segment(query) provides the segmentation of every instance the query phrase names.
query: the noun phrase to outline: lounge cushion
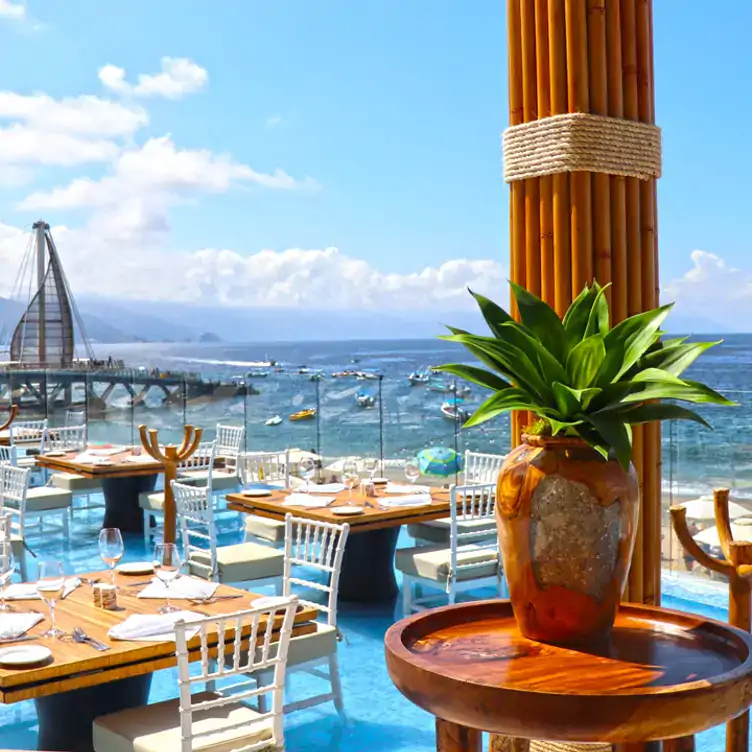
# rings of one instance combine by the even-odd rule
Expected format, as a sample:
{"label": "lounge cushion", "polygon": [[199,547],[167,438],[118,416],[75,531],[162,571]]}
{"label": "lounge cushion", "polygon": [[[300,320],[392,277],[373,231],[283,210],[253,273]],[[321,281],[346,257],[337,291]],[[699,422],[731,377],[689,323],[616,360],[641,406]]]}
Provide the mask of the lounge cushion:
{"label": "lounge cushion", "polygon": [[139,495],[139,505],[142,509],[161,513],[164,509],[164,494],[163,490],[158,492],[141,492]]}
{"label": "lounge cushion", "polygon": [[[395,560],[396,568],[407,575],[442,582],[447,582],[450,566],[450,549],[439,546],[417,546],[397,550]],[[466,546],[461,546],[458,550],[458,564],[482,563],[482,566],[466,568],[462,567],[457,571],[456,579],[460,581],[493,576],[498,573],[498,558],[495,553],[486,548],[473,544]]]}
{"label": "lounge cushion", "polygon": [[[217,572],[219,581],[223,583],[242,582],[269,578],[282,577],[284,566],[284,553],[273,548],[261,544],[249,542],[227,546],[217,548]],[[206,576],[207,569],[211,564],[211,559],[209,553],[204,554],[195,552],[190,556],[192,560],[205,566],[196,567],[193,573],[199,576]]]}
{"label": "lounge cushion", "polygon": [[[239,482],[236,474],[216,469],[212,471],[212,491],[222,491],[236,488]],[[208,470],[191,470],[187,471],[180,471],[179,474],[181,481],[188,482],[196,485],[205,486],[208,480],[209,474]]]}
{"label": "lounge cushion", "polygon": [[[71,506],[72,502],[72,492],[46,486],[27,489],[26,511],[30,513],[48,511],[55,509],[64,509]],[[8,499],[5,504],[12,508],[18,508],[17,502]]]}
{"label": "lounge cushion", "polygon": [[101,490],[101,481],[94,478],[90,478],[74,473],[59,472],[52,475],[51,481],[53,486],[60,489],[67,490],[73,493],[83,493],[97,491]]}
{"label": "lounge cushion", "polygon": [[[181,752],[181,739],[179,699],[124,710],[95,719],[93,727],[93,745],[96,752]],[[192,749],[196,752],[228,752],[273,738],[271,720],[261,718],[256,712],[239,701],[207,710],[194,712],[192,730],[200,736],[194,737]],[[194,701],[206,701],[220,697],[214,693],[205,692],[194,696]]]}
{"label": "lounge cushion", "polygon": [[[415,539],[446,546],[450,545],[450,537],[451,517],[408,525],[408,534]],[[481,519],[475,519],[466,520],[458,520],[458,532],[461,534],[488,530],[488,537],[472,539],[472,542],[497,537],[497,530],[495,520]],[[467,542],[471,542],[469,538]]]}
{"label": "lounge cushion", "polygon": [[244,528],[246,536],[252,536],[276,544],[281,544],[285,538],[285,522],[262,517],[258,515],[251,514],[246,516],[244,523]]}

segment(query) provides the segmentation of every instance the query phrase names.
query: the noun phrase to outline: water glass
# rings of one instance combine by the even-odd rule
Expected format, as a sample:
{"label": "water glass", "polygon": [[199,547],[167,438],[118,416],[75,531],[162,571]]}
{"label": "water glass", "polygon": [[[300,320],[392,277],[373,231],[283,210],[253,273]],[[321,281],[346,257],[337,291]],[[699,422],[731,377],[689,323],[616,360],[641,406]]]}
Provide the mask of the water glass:
{"label": "water glass", "polygon": [[36,585],[37,592],[41,599],[49,606],[51,624],[50,629],[45,632],[43,636],[53,638],[62,636],[64,632],[56,628],[55,617],[55,606],[58,600],[62,599],[65,588],[65,578],[62,563],[58,561],[44,561],[39,563],[38,579]]}
{"label": "water glass", "polygon": [[9,539],[4,546],[5,550],[0,557],[0,611],[14,611],[13,607],[6,602],[5,598],[5,589],[14,572],[15,566],[15,560]]}
{"label": "water glass", "polygon": [[172,582],[178,577],[181,566],[181,561],[179,552],[175,543],[157,543],[155,547],[153,561],[155,574],[158,579],[164,583],[166,594],[166,602],[164,606],[158,610],[160,614],[164,614],[174,612],[180,610],[170,605],[169,594],[169,589]]}
{"label": "water glass", "polygon": [[354,460],[348,460],[343,464],[342,479],[349,492],[349,500],[352,504],[352,489],[357,483],[359,479],[357,464]]}
{"label": "water glass", "polygon": [[379,464],[375,458],[369,457],[364,460],[364,467],[365,471],[369,473],[370,480],[372,481],[378,468]]}
{"label": "water glass", "polygon": [[302,479],[306,481],[306,491],[309,491],[310,480],[314,477],[316,470],[316,464],[312,458],[305,458],[300,462],[298,471]]}
{"label": "water glass", "polygon": [[112,585],[115,586],[115,568],[117,564],[122,558],[124,554],[124,545],[121,533],[118,528],[105,528],[100,531],[98,544],[100,556],[104,562],[111,569]]}
{"label": "water glass", "polygon": [[408,461],[405,466],[404,470],[406,478],[412,485],[420,477],[421,473],[420,469],[416,461]]}

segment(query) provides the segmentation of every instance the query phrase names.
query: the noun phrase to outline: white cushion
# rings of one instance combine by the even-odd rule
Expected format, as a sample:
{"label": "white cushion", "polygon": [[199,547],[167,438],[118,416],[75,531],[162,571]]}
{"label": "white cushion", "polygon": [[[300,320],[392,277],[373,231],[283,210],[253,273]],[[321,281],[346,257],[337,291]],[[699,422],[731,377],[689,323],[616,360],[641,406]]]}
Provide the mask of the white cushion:
{"label": "white cushion", "polygon": [[[238,480],[236,473],[229,473],[225,471],[214,469],[211,474],[212,476],[212,491],[219,491],[237,488]],[[205,486],[208,482],[209,470],[189,470],[187,471],[180,471],[180,480],[189,483],[201,486]]]}
{"label": "white cushion", "polygon": [[[282,577],[284,566],[284,553],[273,548],[260,544],[250,542],[221,547],[217,548],[217,572],[219,581],[224,583],[241,582],[269,578]],[[206,567],[210,566],[210,553],[203,554],[196,552],[191,555],[192,561],[206,566],[197,567],[191,572],[199,576],[206,576],[207,571]]]}
{"label": "white cushion", "polygon": [[159,492],[143,492],[139,493],[139,505],[142,509],[157,512],[163,512],[164,508],[164,491]]}
{"label": "white cushion", "polygon": [[[448,546],[450,542],[451,517],[441,518],[441,519],[412,524],[408,524],[408,534],[416,540],[424,540],[433,543]],[[473,539],[473,542],[494,538],[498,535],[495,520],[490,520],[486,518],[466,520],[458,520],[458,534],[474,533],[488,530],[489,536]]]}
{"label": "white cushion", "polygon": [[258,515],[251,514],[246,516],[244,523],[244,528],[246,535],[253,536],[276,544],[284,542],[285,536],[285,522],[262,517]]}
{"label": "white cushion", "polygon": [[[96,718],[93,727],[93,745],[96,752],[180,752],[182,748],[178,698],[167,701],[125,710]],[[194,711],[192,727],[195,735],[192,746],[193,752],[230,752],[268,739],[273,740],[271,720],[260,719],[260,715],[239,701],[204,711]],[[220,697],[214,693],[205,692],[194,696],[194,701],[205,701]]]}
{"label": "white cushion", "polygon": [[[64,509],[71,506],[72,502],[72,492],[46,486],[27,489],[26,512],[38,512],[49,511],[55,509]],[[7,506],[18,509],[18,504],[13,501],[6,501]]]}
{"label": "white cushion", "polygon": [[[449,573],[451,556],[450,549],[437,546],[417,546],[417,547],[397,549],[395,559],[396,568],[407,575],[446,583]],[[471,544],[458,548],[458,564],[479,563],[483,566],[471,567],[460,567],[456,575],[456,580],[460,581],[495,576],[498,572],[498,556],[489,549]]]}
{"label": "white cushion", "polygon": [[53,486],[57,488],[70,491],[73,493],[77,493],[96,491],[101,489],[101,483],[98,479],[92,478],[88,478],[79,474],[59,472],[52,475],[51,480]]}

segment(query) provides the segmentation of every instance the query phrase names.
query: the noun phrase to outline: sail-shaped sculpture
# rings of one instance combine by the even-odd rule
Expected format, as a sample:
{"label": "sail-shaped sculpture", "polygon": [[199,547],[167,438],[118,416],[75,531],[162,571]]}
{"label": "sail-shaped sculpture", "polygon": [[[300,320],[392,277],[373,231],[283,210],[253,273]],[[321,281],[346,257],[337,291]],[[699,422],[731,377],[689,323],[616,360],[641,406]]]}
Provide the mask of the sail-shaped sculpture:
{"label": "sail-shaped sculpture", "polygon": [[[36,248],[30,248],[29,255],[34,258],[36,271],[35,291],[31,296],[27,306],[13,333],[10,344],[10,357],[12,362],[47,367],[69,368],[75,361],[77,332],[80,343],[85,347],[87,357],[91,358],[93,354],[84,332],[82,323],[71,294],[48,224],[40,220],[33,225],[36,235]],[[28,269],[30,265],[27,258],[23,267]]]}

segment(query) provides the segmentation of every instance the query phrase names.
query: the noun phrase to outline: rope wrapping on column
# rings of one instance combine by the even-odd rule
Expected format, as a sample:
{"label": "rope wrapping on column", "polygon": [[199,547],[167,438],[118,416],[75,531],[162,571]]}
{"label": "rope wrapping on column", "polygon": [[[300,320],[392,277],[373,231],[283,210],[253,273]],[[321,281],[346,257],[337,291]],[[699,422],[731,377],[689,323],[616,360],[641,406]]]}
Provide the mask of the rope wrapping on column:
{"label": "rope wrapping on column", "polygon": [[509,182],[567,172],[595,172],[647,180],[661,177],[661,130],[657,126],[636,121],[577,112],[548,117],[508,128],[503,135],[504,179]]}

